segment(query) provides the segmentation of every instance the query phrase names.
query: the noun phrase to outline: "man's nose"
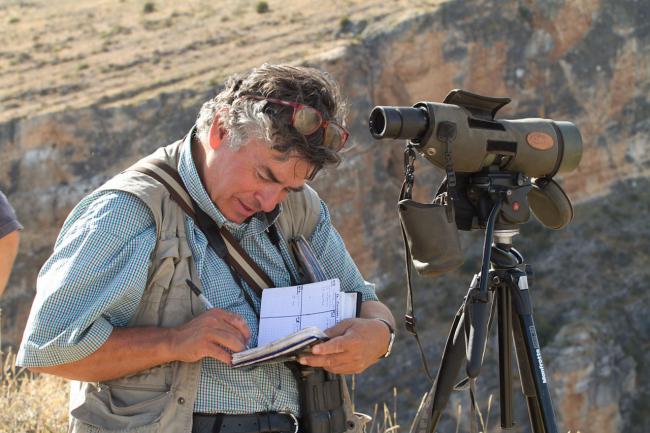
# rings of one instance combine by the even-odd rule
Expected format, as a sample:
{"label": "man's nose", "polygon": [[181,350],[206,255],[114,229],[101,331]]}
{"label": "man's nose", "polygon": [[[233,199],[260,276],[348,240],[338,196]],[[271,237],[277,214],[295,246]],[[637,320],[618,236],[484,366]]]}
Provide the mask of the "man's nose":
{"label": "man's nose", "polygon": [[273,187],[263,189],[256,194],[256,198],[260,205],[262,212],[269,212],[275,209],[276,206],[285,198],[287,193],[285,189],[280,186],[278,187],[273,186]]}

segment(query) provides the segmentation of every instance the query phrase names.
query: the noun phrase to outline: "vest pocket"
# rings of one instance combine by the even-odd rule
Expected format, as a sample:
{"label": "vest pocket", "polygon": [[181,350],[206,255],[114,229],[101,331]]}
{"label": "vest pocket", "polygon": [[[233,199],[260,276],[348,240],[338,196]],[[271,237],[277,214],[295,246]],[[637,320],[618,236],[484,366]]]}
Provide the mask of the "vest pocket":
{"label": "vest pocket", "polygon": [[171,237],[159,241],[152,266],[152,273],[149,278],[147,287],[140,302],[139,310],[128,325],[133,326],[151,325],[165,327],[172,327],[180,325],[192,319],[193,315],[191,303],[192,294],[186,280],[191,278],[190,266],[194,266],[190,249],[185,238]]}
{"label": "vest pocket", "polygon": [[112,385],[107,387],[110,391],[108,394],[110,406],[113,412],[117,414],[123,414],[127,415],[136,412],[140,412],[142,408],[145,408],[151,405],[156,405],[154,403],[167,397],[169,391],[169,387],[137,386]]}
{"label": "vest pocket", "polygon": [[169,363],[145,371],[141,373],[113,381],[102,383],[97,386],[89,384],[85,397],[85,401],[79,406],[71,411],[71,415],[77,420],[105,431],[129,433],[133,432],[152,433],[157,431],[159,421],[168,405],[173,401],[171,395],[172,367]]}

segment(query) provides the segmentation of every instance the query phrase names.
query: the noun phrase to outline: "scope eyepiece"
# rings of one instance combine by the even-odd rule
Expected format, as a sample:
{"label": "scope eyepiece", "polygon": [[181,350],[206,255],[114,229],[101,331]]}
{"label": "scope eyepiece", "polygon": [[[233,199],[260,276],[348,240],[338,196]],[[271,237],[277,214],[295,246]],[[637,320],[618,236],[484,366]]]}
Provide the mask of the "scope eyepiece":
{"label": "scope eyepiece", "polygon": [[425,134],[428,128],[429,120],[427,110],[423,107],[407,107],[377,106],[371,112],[369,119],[369,128],[372,135],[375,139],[391,138],[396,139],[404,139],[416,141]]}

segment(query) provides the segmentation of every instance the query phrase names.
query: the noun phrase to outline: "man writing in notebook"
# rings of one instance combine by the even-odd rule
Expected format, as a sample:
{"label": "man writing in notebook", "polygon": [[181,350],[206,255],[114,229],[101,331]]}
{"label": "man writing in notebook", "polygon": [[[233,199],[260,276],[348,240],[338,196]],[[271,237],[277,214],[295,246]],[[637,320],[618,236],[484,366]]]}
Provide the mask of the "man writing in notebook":
{"label": "man writing in notebook", "polygon": [[[176,169],[181,191],[173,195],[152,176],[133,170],[124,171],[81,201],[67,218],[51,255],[39,274],[36,295],[17,361],[34,371],[50,373],[74,380],[71,395],[71,431],[200,432],[194,420],[198,414],[216,417],[209,431],[236,432],[231,428],[257,419],[255,431],[279,431],[258,421],[281,413],[299,417],[301,412],[295,378],[284,363],[239,370],[231,368],[231,354],[256,344],[260,298],[239,270],[222,257],[192,217],[177,203],[185,195],[200,214],[207,215],[214,231],[226,232],[277,288],[295,284],[297,272],[285,240],[275,241],[269,237],[269,227],[280,218],[287,195],[311,192],[305,184],[324,167],[337,164],[348,134],[344,128],[338,88],[327,75],[309,68],[264,65],[243,77],[228,79],[224,90],[202,107],[195,125],[184,139],[158,150],[153,157]],[[347,320],[326,331],[332,339],[313,348],[311,353],[300,358],[301,363],[344,374],[361,372],[385,355],[392,341],[393,317],[387,308],[376,299],[373,287],[363,279],[331,223],[327,207],[317,199],[315,225],[307,237],[328,278],[340,278],[342,290],[360,292],[363,300],[360,318]],[[215,308],[206,311],[185,283],[189,279],[199,287]]]}

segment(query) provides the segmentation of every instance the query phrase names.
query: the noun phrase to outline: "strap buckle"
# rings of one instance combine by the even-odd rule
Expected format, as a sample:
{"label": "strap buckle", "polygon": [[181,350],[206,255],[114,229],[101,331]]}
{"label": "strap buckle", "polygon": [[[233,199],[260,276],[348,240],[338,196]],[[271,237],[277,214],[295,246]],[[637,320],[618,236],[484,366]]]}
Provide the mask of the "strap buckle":
{"label": "strap buckle", "polygon": [[415,317],[412,315],[407,315],[409,314],[405,315],[405,328],[410,334],[414,335],[418,334],[416,332],[416,328]]}
{"label": "strap buckle", "polygon": [[299,427],[299,422],[297,418],[293,413],[286,411],[287,412],[280,411],[279,414],[288,415],[292,420],[294,424],[294,431],[291,433],[298,433]]}

